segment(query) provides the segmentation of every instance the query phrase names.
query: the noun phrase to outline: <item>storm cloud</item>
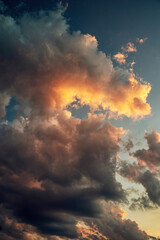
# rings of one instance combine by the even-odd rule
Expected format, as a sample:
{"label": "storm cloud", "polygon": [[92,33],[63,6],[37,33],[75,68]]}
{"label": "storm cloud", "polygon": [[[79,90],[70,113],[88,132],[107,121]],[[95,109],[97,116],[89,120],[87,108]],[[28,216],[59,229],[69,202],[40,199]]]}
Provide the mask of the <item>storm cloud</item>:
{"label": "storm cloud", "polygon": [[103,213],[103,208],[101,204],[102,199],[117,201],[125,201],[125,195],[121,185],[115,180],[116,157],[117,153],[120,149],[120,137],[124,134],[124,130],[113,127],[110,123],[106,123],[101,127],[102,120],[96,117],[86,120],[82,120],[70,118],[62,114],[55,116],[44,122],[39,119],[26,122],[26,125],[21,128],[16,129],[17,124],[7,125],[1,126],[0,143],[0,156],[1,160],[0,169],[1,174],[0,181],[0,194],[1,204],[12,211],[13,215],[20,221],[30,224],[38,228],[42,233],[72,237],[76,237],[75,223],[78,216],[95,217],[100,217]]}

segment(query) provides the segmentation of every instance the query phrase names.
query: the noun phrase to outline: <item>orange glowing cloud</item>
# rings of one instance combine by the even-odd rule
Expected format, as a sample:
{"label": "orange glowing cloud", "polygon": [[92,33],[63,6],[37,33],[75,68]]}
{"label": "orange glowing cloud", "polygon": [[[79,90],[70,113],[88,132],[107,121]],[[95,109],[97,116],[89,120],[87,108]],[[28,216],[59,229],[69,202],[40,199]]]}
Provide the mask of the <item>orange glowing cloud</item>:
{"label": "orange glowing cloud", "polygon": [[[92,110],[97,110],[101,108],[104,110],[109,110],[113,112],[117,113],[117,115],[124,115],[128,117],[136,118],[140,117],[141,118],[146,115],[150,114],[151,110],[150,105],[146,103],[146,99],[151,89],[150,84],[146,83],[141,83],[136,80],[132,74],[130,74],[130,77],[126,80],[129,81],[125,84],[115,82],[115,84],[111,82],[104,82],[100,81],[95,83],[90,80],[78,82],[75,78],[71,79],[61,82],[55,87],[53,87],[53,101],[52,103],[54,107],[64,109],[75,100],[75,98],[80,99],[81,104],[84,105],[84,104],[89,105]],[[113,78],[116,78],[116,73],[117,72],[113,71]]]}
{"label": "orange glowing cloud", "polygon": [[[122,68],[114,68],[111,59],[103,52],[98,50],[98,42],[95,36],[88,34],[83,34],[79,31],[71,33],[68,30],[68,26],[63,16],[63,10],[59,10],[60,12],[47,15],[44,13],[39,16],[39,19],[27,15],[23,21],[22,26],[26,24],[22,31],[25,39],[23,47],[21,42],[17,43],[16,47],[14,47],[15,57],[21,53],[21,62],[17,57],[13,63],[9,57],[6,61],[4,69],[8,69],[8,66],[12,66],[10,73],[9,83],[5,85],[6,79],[5,74],[1,81],[0,86],[6,85],[4,91],[11,96],[15,96],[20,101],[28,103],[32,110],[43,112],[53,108],[60,109],[66,109],[77,97],[82,105],[86,104],[90,106],[91,111],[102,109],[110,112],[110,117],[115,114],[119,116],[123,115],[134,118],[143,117],[149,114],[151,110],[150,106],[146,101],[148,95],[151,89],[150,84],[140,82],[135,78],[134,74]],[[123,53],[119,53],[115,57],[119,62],[124,63],[129,52],[135,52],[136,49],[133,43],[128,43],[123,49]],[[4,99],[5,93],[2,93],[4,103],[0,110],[0,117],[5,115],[5,108],[8,103],[8,99]],[[19,34],[19,28],[21,28],[15,20],[12,28],[17,29],[16,34]],[[36,27],[37,35],[33,34]],[[18,35],[16,39],[23,39]],[[7,39],[12,40],[12,35]],[[39,38],[43,35],[43,41]],[[30,23],[28,31],[28,22]],[[10,45],[14,46],[11,41]]]}
{"label": "orange glowing cloud", "polygon": [[136,52],[137,50],[134,44],[130,42],[128,42],[125,47],[122,47],[122,50],[125,52]]}
{"label": "orange glowing cloud", "polygon": [[79,239],[85,239],[92,240],[93,238],[93,237],[97,239],[106,240],[108,240],[108,238],[101,233],[99,231],[97,226],[93,223],[92,222],[92,226],[87,225],[87,224],[82,221],[80,221],[76,224],[77,232],[78,233],[80,237]]}
{"label": "orange glowing cloud", "polygon": [[147,39],[148,38],[137,38],[137,40],[136,41],[141,44],[145,42]]}
{"label": "orange glowing cloud", "polygon": [[120,64],[125,64],[126,63],[126,59],[128,56],[122,53],[119,52],[113,56],[113,59],[119,63]]}

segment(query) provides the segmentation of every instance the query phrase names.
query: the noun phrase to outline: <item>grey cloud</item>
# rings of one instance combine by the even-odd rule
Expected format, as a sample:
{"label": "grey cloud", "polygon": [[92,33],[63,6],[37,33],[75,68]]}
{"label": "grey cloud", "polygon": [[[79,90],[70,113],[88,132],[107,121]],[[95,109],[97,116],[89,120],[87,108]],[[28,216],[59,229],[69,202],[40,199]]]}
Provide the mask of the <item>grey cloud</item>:
{"label": "grey cloud", "polygon": [[[155,207],[158,205],[160,205],[160,184],[159,173],[154,171],[152,172],[145,167],[140,165],[140,164],[135,163],[135,162],[131,164],[126,161],[122,161],[121,164],[121,166],[119,170],[120,175],[124,177],[129,179],[131,181],[142,184],[145,189],[147,194],[149,198],[148,200],[145,198],[140,198],[139,205],[143,204],[144,209],[146,207],[152,206]],[[155,206],[151,204],[156,204],[155,205]],[[151,201],[153,203],[150,203],[150,202]]]}
{"label": "grey cloud", "polygon": [[1,160],[0,167],[0,196],[1,202],[4,206],[12,211],[14,217],[23,223],[30,224],[35,227],[43,234],[64,236],[72,238],[77,237],[76,227],[75,229],[76,218],[81,217],[101,217],[103,214],[103,206],[100,204],[102,199],[106,200],[125,201],[125,194],[120,183],[115,180],[116,154],[120,149],[119,142],[123,131],[106,122],[103,126],[100,119],[96,119],[80,120],[72,118],[68,119],[62,115],[58,115],[51,118],[52,122],[45,121],[40,118],[30,120],[20,128],[17,129],[15,124],[1,126],[0,137],[0,156]]}
{"label": "grey cloud", "polygon": [[146,141],[147,139],[148,149],[142,149],[138,150],[132,154],[136,157],[138,161],[142,162],[148,166],[150,169],[155,168],[160,166],[160,142],[159,133],[155,132],[156,131],[151,131],[151,133],[146,133],[145,136]]}
{"label": "grey cloud", "polygon": [[[122,214],[123,216],[123,211],[117,206],[112,203],[108,203],[108,208],[106,208],[106,212],[104,218],[95,220],[93,221],[94,223],[97,227],[101,234],[102,232],[103,236],[105,236],[110,240],[115,240],[119,239],[124,240],[148,240],[149,238],[149,236],[143,231],[141,231],[136,223],[137,222],[132,221],[128,219],[123,219]],[[92,226],[91,222],[90,225],[91,226]],[[101,238],[104,239],[106,238]]]}
{"label": "grey cloud", "polygon": [[155,209],[157,207],[155,203],[154,205],[153,203],[150,199],[147,194],[145,194],[140,197],[136,198],[132,198],[131,200],[131,204],[129,208],[132,210],[142,210],[151,209]]}
{"label": "grey cloud", "polygon": [[0,0],[0,11],[3,12],[7,9],[7,7],[2,0]]}
{"label": "grey cloud", "polygon": [[5,109],[7,105],[8,105],[10,101],[10,97],[6,94],[0,94],[0,119],[4,117],[5,117],[6,113],[6,109]]}

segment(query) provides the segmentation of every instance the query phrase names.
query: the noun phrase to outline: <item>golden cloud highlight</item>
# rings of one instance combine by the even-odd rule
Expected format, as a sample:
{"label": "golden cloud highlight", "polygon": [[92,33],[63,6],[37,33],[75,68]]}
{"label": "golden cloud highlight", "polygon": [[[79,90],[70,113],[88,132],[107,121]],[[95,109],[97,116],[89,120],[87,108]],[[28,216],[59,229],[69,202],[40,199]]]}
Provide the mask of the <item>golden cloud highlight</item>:
{"label": "golden cloud highlight", "polygon": [[80,237],[79,238],[79,239],[83,239],[92,240],[94,238],[104,240],[108,240],[108,238],[101,233],[99,231],[97,226],[93,223],[92,222],[92,226],[87,225],[87,224],[82,221],[78,221],[76,225],[77,231]]}
{"label": "golden cloud highlight", "polygon": [[119,52],[113,56],[113,59],[116,61],[120,64],[125,64],[126,62],[126,58],[129,56]]}
{"label": "golden cloud highlight", "polygon": [[81,82],[74,84],[76,79],[74,79],[67,81],[67,80],[53,88],[53,107],[63,109],[73,102],[76,98],[80,99],[80,103],[83,105],[89,105],[92,110],[99,110],[101,107],[104,110],[109,110],[118,114],[119,116],[122,115],[136,119],[139,117],[142,118],[146,115],[149,115],[151,111],[151,107],[146,101],[148,95],[151,89],[150,84],[146,83],[140,83],[135,79],[133,73],[128,80],[127,84],[121,85],[123,84],[117,84],[115,89],[115,85],[108,81],[105,85],[103,82],[95,83],[91,83]]}

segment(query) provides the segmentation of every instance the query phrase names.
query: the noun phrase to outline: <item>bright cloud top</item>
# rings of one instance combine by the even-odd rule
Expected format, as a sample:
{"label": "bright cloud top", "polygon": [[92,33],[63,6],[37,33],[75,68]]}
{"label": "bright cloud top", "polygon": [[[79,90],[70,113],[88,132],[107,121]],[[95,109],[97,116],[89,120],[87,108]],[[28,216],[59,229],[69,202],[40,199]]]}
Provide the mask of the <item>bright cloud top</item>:
{"label": "bright cloud top", "polygon": [[[31,107],[45,111],[55,108],[60,109],[64,109],[77,98],[80,99],[81,104],[89,105],[92,110],[96,110],[102,108],[116,114],[134,118],[141,117],[150,114],[151,109],[146,100],[151,88],[150,84],[139,82],[134,75],[126,70],[119,68],[114,68],[110,58],[104,53],[98,50],[98,43],[95,37],[88,34],[83,34],[78,31],[70,34],[69,28],[63,15],[64,9],[61,8],[54,12],[42,12],[37,16],[26,14],[17,22],[11,17],[0,15],[0,25],[1,37],[0,35],[1,58],[6,60],[1,62],[0,69],[1,78],[0,91],[11,96],[16,96],[19,101],[28,101]],[[128,43],[126,47],[126,52],[135,51],[134,45]],[[121,61],[125,61],[125,58],[121,57]],[[4,110],[4,102],[9,102],[4,101],[2,106]]]}

